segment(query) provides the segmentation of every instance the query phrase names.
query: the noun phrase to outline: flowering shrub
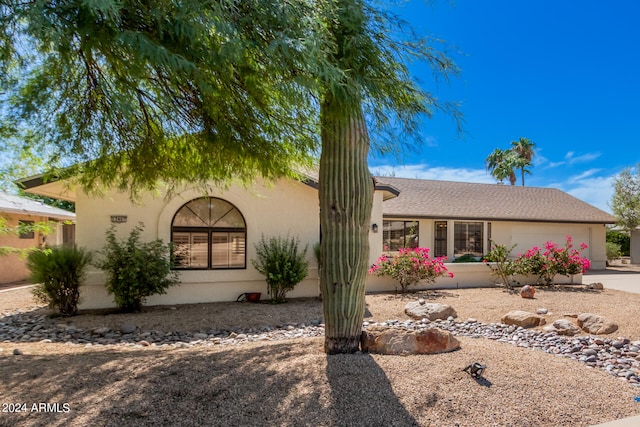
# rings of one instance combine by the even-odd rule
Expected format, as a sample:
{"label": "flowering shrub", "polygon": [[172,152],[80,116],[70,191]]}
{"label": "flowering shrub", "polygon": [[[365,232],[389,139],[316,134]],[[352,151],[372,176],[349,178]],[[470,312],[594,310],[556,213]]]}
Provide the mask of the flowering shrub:
{"label": "flowering shrub", "polygon": [[590,261],[582,256],[580,252],[588,247],[585,243],[580,243],[580,250],[573,248],[572,240],[572,236],[566,236],[566,241],[564,247],[560,247],[558,244],[551,241],[546,241],[544,251],[536,246],[528,250],[523,254],[518,256],[515,262],[517,271],[523,274],[533,274],[544,280],[545,284],[549,285],[556,275],[561,275],[568,276],[586,272],[590,267]]}
{"label": "flowering shrub", "polygon": [[413,285],[422,280],[432,284],[439,277],[447,275],[452,278],[454,273],[449,272],[444,265],[445,257],[430,258],[429,253],[429,248],[406,248],[402,249],[395,255],[384,254],[379,257],[377,261],[368,272],[380,276],[389,276],[398,281],[404,294],[407,290],[408,286]]}

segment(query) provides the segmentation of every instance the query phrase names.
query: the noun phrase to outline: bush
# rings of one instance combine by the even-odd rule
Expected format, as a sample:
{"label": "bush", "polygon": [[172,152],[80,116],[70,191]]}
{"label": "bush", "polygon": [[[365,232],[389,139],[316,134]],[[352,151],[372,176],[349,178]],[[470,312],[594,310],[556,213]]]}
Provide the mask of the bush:
{"label": "bush", "polygon": [[566,236],[566,241],[564,247],[560,247],[559,245],[551,241],[546,241],[544,253],[537,245],[516,259],[516,268],[519,273],[526,274],[534,274],[544,281],[548,286],[556,275],[563,275],[568,277],[572,275],[586,272],[590,267],[590,261],[586,258],[582,257],[580,252],[588,247],[585,243],[580,243],[580,250],[574,249],[571,236]]}
{"label": "bush", "polygon": [[455,258],[452,262],[455,263],[462,263],[477,262],[481,262],[481,260],[477,257],[471,254],[465,254]]}
{"label": "bush", "polygon": [[307,276],[308,268],[308,262],[306,258],[307,247],[302,251],[299,250],[299,242],[297,238],[291,238],[273,237],[266,239],[263,234],[260,241],[255,245],[257,258],[252,263],[256,270],[265,276],[272,303],[281,303],[286,301],[285,296],[290,291]]}
{"label": "bush", "polygon": [[611,260],[615,259],[620,258],[621,254],[621,248],[619,244],[607,241],[606,244],[606,256],[608,260]]}
{"label": "bush", "polygon": [[167,288],[178,283],[177,273],[171,270],[171,246],[158,239],[150,242],[140,242],[140,236],[143,230],[143,225],[141,224],[131,231],[127,240],[119,242],[116,238],[113,225],[106,233],[106,244],[100,252],[103,259],[96,263],[97,267],[105,271],[107,277],[106,286],[108,293],[114,295],[114,303],[124,311],[140,311],[147,297],[156,294],[165,294]]}
{"label": "bush", "polygon": [[445,257],[429,258],[429,248],[404,248],[399,251],[397,255],[391,256],[384,253],[371,268],[368,272],[381,276],[389,276],[398,281],[402,289],[402,293],[406,293],[408,286],[416,284],[422,280],[432,284],[437,278],[447,274],[452,278],[454,273],[448,272],[444,264]]}
{"label": "bush", "polygon": [[81,248],[60,246],[42,250],[33,251],[29,253],[26,264],[30,272],[30,280],[38,285],[32,292],[37,301],[47,304],[50,308],[57,309],[60,314],[66,316],[76,315],[80,294],[80,287],[84,279],[86,267],[91,259],[91,253]]}
{"label": "bush", "polygon": [[[485,255],[484,260],[492,271],[492,274],[502,280],[503,285],[509,289],[511,289],[511,276],[517,273],[517,266],[516,262],[510,259],[509,256],[511,252],[517,245],[514,245],[509,248],[505,247],[507,245],[497,244],[491,239],[491,247],[489,252]],[[488,262],[494,263],[490,265]]]}
{"label": "bush", "polygon": [[630,256],[630,235],[627,233],[619,231],[606,231],[606,242],[609,242],[617,244],[620,246],[620,256]]}

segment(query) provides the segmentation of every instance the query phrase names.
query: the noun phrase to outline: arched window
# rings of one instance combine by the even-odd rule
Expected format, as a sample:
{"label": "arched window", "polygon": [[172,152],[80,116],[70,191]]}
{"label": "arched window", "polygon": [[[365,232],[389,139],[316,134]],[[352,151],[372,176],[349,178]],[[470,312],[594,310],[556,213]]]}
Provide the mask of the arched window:
{"label": "arched window", "polygon": [[235,206],[224,200],[212,197],[203,197],[191,201],[182,206],[176,213],[172,221],[171,236],[174,247],[174,261],[177,269],[241,269],[246,268],[246,226],[243,216]]}

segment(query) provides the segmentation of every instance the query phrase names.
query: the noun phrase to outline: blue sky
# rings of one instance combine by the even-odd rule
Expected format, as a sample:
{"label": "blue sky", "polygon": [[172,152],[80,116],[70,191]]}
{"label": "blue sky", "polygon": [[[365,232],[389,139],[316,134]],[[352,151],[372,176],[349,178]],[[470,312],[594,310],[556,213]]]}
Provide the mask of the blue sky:
{"label": "blue sky", "polygon": [[486,170],[484,160],[495,148],[507,149],[512,141],[524,136],[537,144],[531,174],[525,177],[526,186],[556,187],[609,212],[613,177],[626,167],[634,167],[640,160],[640,134],[636,126],[640,121],[640,31],[637,20],[640,15],[640,3],[632,0],[603,1],[535,0],[460,0],[453,2],[442,0],[430,5],[421,0],[413,0],[397,11],[421,33],[444,39],[452,57],[462,70],[461,76],[449,82],[431,83],[431,70],[417,65],[412,68],[425,87],[443,99],[459,101],[466,121],[463,136],[457,134],[455,125],[449,117],[439,114],[424,122],[422,134],[427,143],[399,159],[390,157],[370,159],[370,169],[376,174],[392,174],[401,177],[492,183],[496,182]]}

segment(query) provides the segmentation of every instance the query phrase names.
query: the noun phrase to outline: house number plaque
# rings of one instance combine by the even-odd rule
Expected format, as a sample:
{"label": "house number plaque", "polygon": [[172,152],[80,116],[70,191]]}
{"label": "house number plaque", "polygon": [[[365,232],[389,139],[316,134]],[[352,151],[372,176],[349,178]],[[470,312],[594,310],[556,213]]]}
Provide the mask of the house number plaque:
{"label": "house number plaque", "polygon": [[127,215],[112,215],[110,216],[112,224],[113,223],[126,223],[127,221]]}

